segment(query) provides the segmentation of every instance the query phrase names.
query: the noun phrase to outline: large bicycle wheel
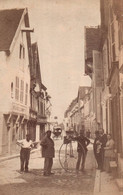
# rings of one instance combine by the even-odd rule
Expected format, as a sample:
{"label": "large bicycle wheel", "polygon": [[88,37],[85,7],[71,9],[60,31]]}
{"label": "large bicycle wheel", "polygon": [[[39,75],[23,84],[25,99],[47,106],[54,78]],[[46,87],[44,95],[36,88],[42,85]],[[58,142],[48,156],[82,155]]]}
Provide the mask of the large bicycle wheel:
{"label": "large bicycle wheel", "polygon": [[70,141],[70,142],[65,144],[63,143],[60,148],[59,153],[59,161],[62,168],[66,171],[72,171],[76,170],[76,165],[78,157],[77,147],[79,143],[79,146],[81,149],[83,155],[85,156],[85,151],[81,143],[77,141]]}

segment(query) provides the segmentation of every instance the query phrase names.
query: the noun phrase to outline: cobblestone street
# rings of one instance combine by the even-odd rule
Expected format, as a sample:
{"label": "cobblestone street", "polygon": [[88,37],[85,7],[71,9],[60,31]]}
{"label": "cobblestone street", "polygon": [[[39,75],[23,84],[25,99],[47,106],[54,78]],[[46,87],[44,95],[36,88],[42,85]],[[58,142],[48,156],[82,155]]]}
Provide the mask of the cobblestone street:
{"label": "cobblestone street", "polygon": [[53,169],[54,173],[56,174],[48,177],[44,177],[43,174],[43,164],[44,160],[41,156],[41,151],[39,150],[31,154],[31,156],[29,166],[30,170],[29,173],[25,173],[21,174],[19,173],[20,163],[19,158],[17,158],[1,162],[0,167],[0,195],[23,195],[35,195],[33,194],[40,195],[52,195],[56,194],[61,195],[71,195],[76,194],[74,195],[86,194],[90,195],[93,194],[94,183],[95,175],[95,161],[93,156],[92,145],[89,145],[88,149],[88,153],[86,163],[85,172],[76,174],[76,172],[75,171],[69,172],[65,172],[61,167],[59,161],[59,151],[58,153],[61,143],[62,145],[62,140],[55,140],[56,156],[54,160]]}

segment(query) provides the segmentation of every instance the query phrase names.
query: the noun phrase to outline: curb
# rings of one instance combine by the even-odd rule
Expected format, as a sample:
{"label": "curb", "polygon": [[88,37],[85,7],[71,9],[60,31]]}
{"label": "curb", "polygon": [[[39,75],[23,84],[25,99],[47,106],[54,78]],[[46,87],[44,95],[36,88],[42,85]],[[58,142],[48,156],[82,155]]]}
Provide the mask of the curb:
{"label": "curb", "polygon": [[100,170],[96,170],[96,173],[94,187],[94,194],[93,192],[94,195],[100,192],[101,192],[101,174]]}
{"label": "curb", "polygon": [[[12,155],[4,157],[0,157],[0,162],[2,162],[8,160],[9,160],[20,157],[20,154],[14,154],[16,155]],[[41,149],[39,148],[37,149],[35,149],[31,150],[31,153],[33,153]]]}
{"label": "curb", "polygon": [[[20,157],[20,153],[18,154],[13,155],[2,157],[0,157],[0,162],[2,162],[8,160],[9,160]],[[40,151],[42,149],[39,148],[31,150],[30,154],[31,153],[35,153],[33,152]],[[60,150],[55,150],[56,153],[60,152],[58,151]]]}

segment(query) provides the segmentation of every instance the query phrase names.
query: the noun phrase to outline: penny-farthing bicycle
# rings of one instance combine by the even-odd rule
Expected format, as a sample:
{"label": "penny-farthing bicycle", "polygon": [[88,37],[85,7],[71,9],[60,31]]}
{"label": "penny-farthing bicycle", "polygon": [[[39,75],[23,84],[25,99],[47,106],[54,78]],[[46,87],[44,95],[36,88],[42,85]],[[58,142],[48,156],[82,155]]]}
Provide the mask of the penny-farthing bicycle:
{"label": "penny-farthing bicycle", "polygon": [[[78,141],[77,140],[70,132],[68,135],[64,137],[64,139],[63,143],[60,148],[59,151],[59,161],[61,166],[65,171],[69,171],[71,172],[76,170],[76,166],[78,158],[78,144],[79,146],[80,151],[81,149],[82,154],[82,158],[85,158],[85,151],[81,143]],[[81,167],[81,162],[80,165]]]}

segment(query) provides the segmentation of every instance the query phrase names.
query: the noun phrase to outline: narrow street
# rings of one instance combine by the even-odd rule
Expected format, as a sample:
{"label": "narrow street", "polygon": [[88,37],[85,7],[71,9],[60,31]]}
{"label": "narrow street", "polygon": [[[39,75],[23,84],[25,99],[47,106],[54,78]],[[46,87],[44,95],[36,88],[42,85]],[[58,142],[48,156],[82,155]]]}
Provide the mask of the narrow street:
{"label": "narrow street", "polygon": [[85,172],[76,174],[76,172],[75,171],[69,172],[65,172],[61,167],[59,161],[59,149],[63,141],[64,140],[57,139],[56,141],[55,139],[56,156],[54,160],[53,169],[56,175],[52,175],[48,177],[44,177],[43,174],[43,164],[44,160],[41,156],[41,151],[39,150],[31,154],[31,156],[29,166],[29,173],[25,173],[21,174],[19,173],[20,163],[19,158],[17,158],[1,162],[0,167],[0,195],[14,195],[12,194],[19,195],[48,195],[52,195],[56,194],[61,195],[78,195],[82,194],[85,195],[85,194],[89,195],[93,194],[94,183],[95,175],[95,160],[93,154],[92,147],[91,143],[88,147],[88,153],[87,157],[86,162]]}

